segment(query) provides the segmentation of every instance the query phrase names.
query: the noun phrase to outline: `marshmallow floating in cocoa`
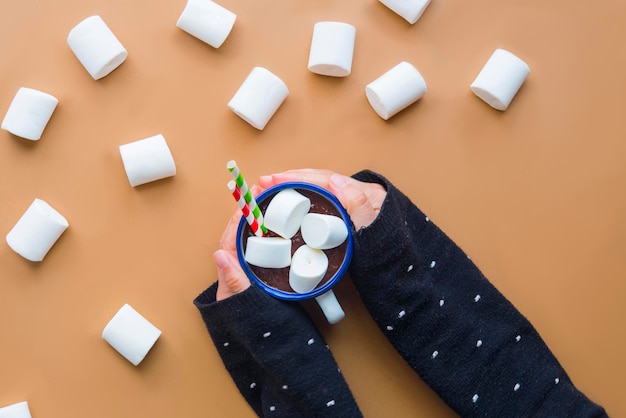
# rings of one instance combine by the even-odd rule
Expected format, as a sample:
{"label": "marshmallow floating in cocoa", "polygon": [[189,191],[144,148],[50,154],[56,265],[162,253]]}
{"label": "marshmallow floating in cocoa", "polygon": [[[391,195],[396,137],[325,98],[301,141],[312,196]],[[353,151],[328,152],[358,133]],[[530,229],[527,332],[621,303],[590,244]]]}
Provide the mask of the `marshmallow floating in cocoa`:
{"label": "marshmallow floating in cocoa", "polygon": [[374,110],[382,119],[386,120],[415,102],[425,95],[427,88],[424,78],[414,66],[404,61],[389,70],[366,86],[366,96],[370,104]]}
{"label": "marshmallow floating in cocoa", "polygon": [[291,263],[291,240],[279,237],[264,237],[252,236],[247,239],[245,255],[244,256],[247,263],[264,268],[281,268],[288,267]]}
{"label": "marshmallow floating in cocoa", "polygon": [[291,238],[299,231],[304,216],[309,212],[311,205],[310,199],[293,189],[284,189],[277,193],[271,200],[266,209],[264,216],[264,223],[266,228],[285,238]]}
{"label": "marshmallow floating in cocoa", "polygon": [[321,250],[313,248],[307,245],[302,245],[295,251],[293,255],[289,272],[289,283],[293,290],[299,293],[306,293],[312,291],[322,280],[328,268],[328,258],[325,253]]}
{"label": "marshmallow floating in cocoa", "polygon": [[346,239],[348,235],[348,230],[344,221],[339,217],[331,215],[316,213],[308,213],[303,217],[301,225],[301,233],[304,241],[310,246],[321,250],[334,248],[342,244]]}
{"label": "marshmallow floating in cocoa", "polygon": [[17,92],[6,113],[1,125],[2,129],[22,138],[35,141],[40,139],[58,103],[58,99],[51,95],[31,88],[21,87]]}
{"label": "marshmallow floating in cocoa", "polygon": [[85,19],[75,26],[70,32],[67,39],[67,43],[77,58],[93,79],[97,80],[106,76],[114,70],[124,62],[128,55],[127,51],[101,17],[97,15],[94,15]]}
{"label": "marshmallow floating in cocoa", "polygon": [[128,304],[124,304],[121,308],[108,323],[105,327],[102,333],[102,338],[131,363],[136,366],[141,363],[161,335],[161,331],[152,324],[133,308]]}
{"label": "marshmallow floating in cocoa", "polygon": [[27,401],[25,401],[2,407],[0,407],[0,418],[32,418],[29,407]]}
{"label": "marshmallow floating in cocoa", "polygon": [[493,108],[502,111],[506,110],[529,74],[530,70],[529,66],[522,60],[510,52],[503,49],[496,49],[471,85],[470,87],[473,93]]}
{"label": "marshmallow floating in cocoa", "polygon": [[159,134],[154,136],[119,146],[119,149],[128,179],[132,187],[176,175],[176,166],[169,148],[163,136]]}
{"label": "marshmallow floating in cocoa", "polygon": [[414,24],[419,19],[430,2],[430,0],[378,0],[383,4],[407,21],[411,24]]}
{"label": "marshmallow floating in cocoa", "polygon": [[285,83],[277,76],[268,70],[262,67],[254,67],[229,102],[228,106],[233,112],[258,130],[263,130],[269,121],[281,105],[287,96],[289,91]]}
{"label": "marshmallow floating in cocoa", "polygon": [[228,37],[234,25],[236,18],[236,14],[216,3],[210,0],[188,0],[184,9],[177,22],[176,26],[195,37],[210,45],[215,48],[219,48]]}
{"label": "marshmallow floating in cocoa", "polygon": [[43,260],[45,256],[58,239],[69,226],[68,221],[58,212],[47,203],[40,199],[35,199],[11,230],[6,236],[6,241],[11,249],[29,261],[38,262]]}
{"label": "marshmallow floating in cocoa", "polygon": [[308,66],[309,71],[322,75],[338,77],[343,77],[348,76],[351,72],[356,30],[354,26],[343,22],[323,21],[315,24],[314,27],[309,57]]}

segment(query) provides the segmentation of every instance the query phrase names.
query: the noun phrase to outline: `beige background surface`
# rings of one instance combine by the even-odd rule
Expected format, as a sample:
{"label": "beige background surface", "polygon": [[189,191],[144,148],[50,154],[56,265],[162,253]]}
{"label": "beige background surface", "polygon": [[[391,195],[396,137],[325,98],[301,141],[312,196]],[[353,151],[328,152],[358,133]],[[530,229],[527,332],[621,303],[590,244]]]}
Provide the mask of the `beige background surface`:
{"label": "beige background surface", "polygon": [[[226,372],[191,300],[216,278],[212,252],[235,205],[226,188],[226,161],[236,159],[251,184],[260,175],[291,168],[322,167],[348,174],[367,167],[385,174],[466,250],[493,283],[534,323],[578,386],[615,416],[626,416],[623,392],[626,297],[626,141],[624,137],[626,3],[620,0],[576,1],[434,0],[413,27],[375,0],[223,0],[219,3],[239,15],[231,35],[220,49],[214,49],[174,26],[186,3],[182,0],[2,0],[0,8],[0,112],[3,116],[19,86],[26,86],[53,94],[61,100],[40,142],[29,142],[0,130],[0,231],[4,237],[35,197],[46,200],[70,221],[69,228],[40,264],[25,261],[3,242],[0,249],[0,407],[27,399],[34,417],[244,417],[253,415]],[[366,416],[455,416],[398,357],[372,322],[347,277],[336,289],[348,316],[335,327],[326,325],[316,309],[311,309]],[[126,62],[103,80],[93,81],[66,44],[66,36],[76,23],[93,14],[100,14],[130,53]],[[228,109],[227,103],[253,66],[264,66],[284,80],[291,93],[263,132],[255,130]],[[423,99],[386,123],[375,114],[365,98],[364,86],[403,59],[415,65],[425,77],[429,91]],[[530,64],[530,76],[506,112],[497,112],[475,97],[468,87],[495,48],[508,49]],[[306,68],[313,24],[323,19],[353,23],[357,32],[352,74],[342,80],[311,74]],[[103,327],[124,303],[129,303],[164,332],[142,364],[136,369],[100,338]],[[172,178],[131,189],[124,171],[117,146],[160,133],[167,138],[179,172]]]}

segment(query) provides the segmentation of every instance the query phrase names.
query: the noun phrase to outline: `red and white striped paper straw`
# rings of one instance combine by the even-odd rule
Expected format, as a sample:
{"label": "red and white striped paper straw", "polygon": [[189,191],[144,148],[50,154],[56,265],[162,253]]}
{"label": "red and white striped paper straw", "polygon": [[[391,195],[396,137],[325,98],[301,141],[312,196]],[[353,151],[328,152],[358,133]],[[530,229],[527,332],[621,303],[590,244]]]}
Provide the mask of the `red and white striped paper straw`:
{"label": "red and white striped paper straw", "polygon": [[233,159],[227,163],[227,168],[231,174],[247,205],[259,225],[263,234],[268,232],[264,225],[263,215],[260,210],[254,197],[249,189],[244,177],[241,173],[237,164]]}
{"label": "red and white striped paper straw", "polygon": [[264,235],[262,230],[257,220],[254,215],[251,211],[239,188],[234,180],[232,180],[227,183],[228,188],[233,196],[243,214],[251,229],[254,234],[261,237]]}

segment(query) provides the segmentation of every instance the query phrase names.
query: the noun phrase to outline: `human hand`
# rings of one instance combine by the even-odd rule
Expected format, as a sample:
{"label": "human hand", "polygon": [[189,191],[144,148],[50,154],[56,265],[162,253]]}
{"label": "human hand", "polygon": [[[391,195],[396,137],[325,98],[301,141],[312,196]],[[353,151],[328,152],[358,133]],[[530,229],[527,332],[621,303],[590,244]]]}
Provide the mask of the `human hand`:
{"label": "human hand", "polygon": [[346,209],[356,229],[358,230],[371,224],[376,218],[386,196],[386,191],[380,184],[361,182],[350,177],[335,173],[329,170],[315,169],[297,169],[260,177],[259,185],[265,189],[280,183],[298,181],[316,184],[327,189],[334,194]]}
{"label": "human hand", "polygon": [[[295,181],[300,181],[316,184],[327,189],[335,195],[348,212],[354,225],[357,230],[370,225],[376,218],[386,195],[386,190],[379,184],[361,182],[350,177],[335,173],[329,170],[313,169],[298,169],[261,177],[258,184],[262,188],[268,188],[280,183]],[[251,284],[249,279],[243,271],[238,261],[235,244],[237,228],[241,218],[241,213],[238,209],[231,218],[219,242],[219,248],[214,254],[218,272],[218,286],[215,298],[219,301],[246,290]],[[256,196],[260,191],[259,187],[253,185],[252,191]]]}
{"label": "human hand", "polygon": [[214,254],[214,258],[217,265],[218,281],[218,285],[216,295],[216,300],[220,301],[243,291],[247,289],[251,284],[249,279],[246,275],[241,267],[237,257],[235,242],[236,238],[236,233],[242,214],[238,209],[231,218],[219,241],[219,248]]}

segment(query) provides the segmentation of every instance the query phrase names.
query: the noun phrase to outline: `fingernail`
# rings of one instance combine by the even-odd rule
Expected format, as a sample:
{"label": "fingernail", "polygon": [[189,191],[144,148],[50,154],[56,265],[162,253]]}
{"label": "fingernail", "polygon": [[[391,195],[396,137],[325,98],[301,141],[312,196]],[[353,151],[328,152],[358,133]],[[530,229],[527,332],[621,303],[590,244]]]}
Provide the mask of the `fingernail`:
{"label": "fingernail", "polygon": [[259,177],[259,182],[262,183],[266,183],[266,184],[271,182],[272,180],[272,176],[270,175],[264,175]]}
{"label": "fingernail", "polygon": [[340,189],[346,186],[347,184],[347,180],[344,176],[337,174],[333,174],[330,179],[330,181],[336,188]]}
{"label": "fingernail", "polygon": [[224,250],[217,250],[214,254],[214,258],[218,268],[223,269],[227,267],[230,263],[230,262],[227,255]]}

